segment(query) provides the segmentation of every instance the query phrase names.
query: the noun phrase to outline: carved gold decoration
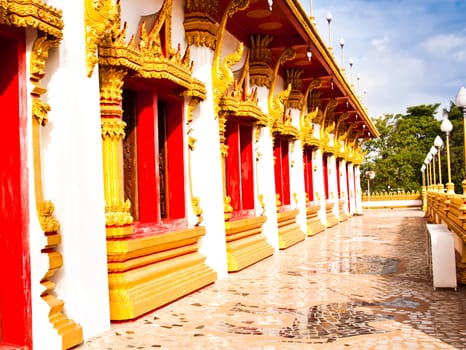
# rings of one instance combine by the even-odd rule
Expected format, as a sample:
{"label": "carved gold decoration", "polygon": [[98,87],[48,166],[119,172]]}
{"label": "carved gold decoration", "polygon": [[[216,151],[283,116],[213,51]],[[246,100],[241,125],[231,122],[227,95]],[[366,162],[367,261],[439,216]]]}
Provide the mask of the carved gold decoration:
{"label": "carved gold decoration", "polygon": [[224,199],[224,217],[225,221],[227,221],[231,218],[233,210],[232,206],[230,205],[231,201],[231,197],[227,196],[225,196]]}
{"label": "carved gold decoration", "polygon": [[[322,85],[320,79],[314,79],[309,85],[307,89],[303,99],[303,103],[300,115],[300,137],[303,145],[314,146],[318,146],[319,140],[314,137],[314,127],[313,120],[317,117],[319,110],[318,106],[317,101],[313,101],[315,103],[312,103],[312,96],[314,90],[320,88]],[[311,103],[308,108],[308,100],[311,100]],[[309,111],[308,113],[304,113],[307,108]]]}
{"label": "carved gold decoration", "polygon": [[303,99],[304,97],[302,93],[301,94],[302,84],[301,76],[305,70],[301,69],[287,69],[285,72],[285,86],[291,85],[291,91],[287,101],[287,108],[292,108],[302,110],[303,106]]}
{"label": "carved gold decoration", "polygon": [[281,206],[280,195],[281,194],[276,194],[276,208],[277,212],[278,212]]}
{"label": "carved gold decoration", "polygon": [[293,48],[286,48],[281,54],[274,67],[268,99],[269,125],[272,132],[289,135],[293,137],[297,137],[298,133],[297,129],[291,125],[291,116],[285,114],[285,106],[287,105],[287,101],[291,91],[291,84],[288,84],[287,88],[274,96],[275,87],[279,68],[285,62],[292,59],[297,55]]}
{"label": "carved gold decoration", "polygon": [[100,44],[105,36],[119,20],[119,9],[113,0],[84,0],[85,8],[85,25],[86,45],[87,73],[89,77],[91,76],[95,65],[98,63],[97,53],[99,44]]}
{"label": "carved gold decoration", "polygon": [[250,62],[250,80],[252,85],[263,86],[270,88],[271,84],[271,78],[273,75],[273,71],[270,65],[271,59],[271,49],[268,48],[268,45],[273,41],[273,37],[269,35],[262,35],[251,35],[250,38],[251,47]]}
{"label": "carved gold decoration", "polygon": [[322,117],[320,121],[320,147],[323,152],[325,151],[333,153],[333,148],[329,145],[330,139],[330,134],[333,133],[335,127],[334,112],[338,104],[338,103],[335,99],[331,99],[326,106],[323,113]]}
{"label": "carved gold decoration", "polygon": [[191,204],[193,211],[196,216],[198,220],[195,226],[198,226],[202,223],[203,219],[202,215],[203,211],[200,205],[200,198],[194,195],[193,183],[192,178],[191,155],[195,148],[196,139],[189,134],[193,131],[191,125],[193,120],[192,115],[192,109],[201,101],[197,98],[192,97],[188,104],[187,123],[188,151],[188,170],[189,188],[191,200]]}
{"label": "carved gold decoration", "polygon": [[[39,35],[34,41],[31,52],[30,71],[30,80],[33,86],[31,94],[32,100],[32,131],[35,201],[38,220],[47,240],[43,253],[47,255],[49,263],[47,271],[40,281],[44,289],[41,294],[42,299],[50,306],[49,320],[61,338],[63,349],[68,349],[80,344],[83,340],[82,328],[67,317],[63,310],[64,302],[55,296],[55,284],[51,279],[63,264],[63,259],[57,247],[61,242],[61,237],[58,232],[60,225],[54,214],[54,206],[52,202],[44,200],[41,158],[41,126],[45,126],[49,120],[47,115],[50,110],[50,106],[41,100],[41,96],[46,93],[46,89],[39,84],[44,74],[44,69],[49,50],[58,46],[61,35],[54,36],[39,31]],[[22,15],[24,20],[35,24],[36,29],[43,27],[33,20],[31,15],[26,12]],[[0,9],[7,8],[0,3]]]}
{"label": "carved gold decoration", "polygon": [[344,143],[345,140],[348,135],[346,131],[347,130],[351,128],[351,126],[349,126],[344,123],[349,117],[348,113],[344,112],[346,113],[341,114],[339,118],[335,127],[334,140],[334,152],[335,156],[340,158],[344,158],[345,154]]}
{"label": "carved gold decoration", "polygon": [[215,51],[216,43],[216,34],[218,28],[216,22],[213,18],[217,11],[218,4],[218,0],[187,0],[185,7],[185,16],[184,23],[186,38],[188,45],[194,45],[202,47],[207,47]]}
{"label": "carved gold decoration", "polygon": [[[32,27],[57,39],[61,39],[63,34],[62,31],[64,26],[62,18],[62,11],[47,5],[43,0],[0,0],[0,24],[9,25],[19,27]],[[40,56],[42,53],[37,52],[36,54]]]}
{"label": "carved gold decoration", "polygon": [[232,85],[234,81],[234,75],[230,68],[239,61],[243,54],[243,43],[240,43],[236,51],[227,55],[221,63],[222,48],[226,25],[228,18],[237,12],[245,9],[249,4],[249,0],[232,0],[228,5],[222,17],[217,30],[216,39],[216,45],[213,58],[212,71],[213,96],[214,102],[214,114],[217,118],[220,109],[219,105],[221,99]]}
{"label": "carved gold decoration", "polygon": [[104,188],[106,227],[107,237],[115,238],[131,235],[133,231],[132,223],[133,219],[130,212],[131,204],[129,201],[124,199],[123,168],[121,164],[123,158],[122,149],[122,144],[125,133],[126,123],[121,120],[123,112],[122,109],[122,94],[123,80],[127,73],[127,69],[121,69],[104,67],[100,67],[100,94],[101,116],[102,151],[104,174]]}

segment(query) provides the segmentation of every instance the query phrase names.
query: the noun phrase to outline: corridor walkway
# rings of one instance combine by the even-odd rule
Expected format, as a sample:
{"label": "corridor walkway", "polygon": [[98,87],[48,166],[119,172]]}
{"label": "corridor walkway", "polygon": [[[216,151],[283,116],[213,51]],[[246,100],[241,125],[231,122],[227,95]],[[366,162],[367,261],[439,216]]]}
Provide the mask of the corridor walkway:
{"label": "corridor walkway", "polygon": [[404,210],[390,211],[372,210],[353,218],[242,271],[140,318],[134,322],[113,324],[110,331],[83,344],[79,349],[291,349],[466,349],[466,286],[459,286],[458,290],[448,289],[433,290],[427,256],[427,234],[422,210]]}

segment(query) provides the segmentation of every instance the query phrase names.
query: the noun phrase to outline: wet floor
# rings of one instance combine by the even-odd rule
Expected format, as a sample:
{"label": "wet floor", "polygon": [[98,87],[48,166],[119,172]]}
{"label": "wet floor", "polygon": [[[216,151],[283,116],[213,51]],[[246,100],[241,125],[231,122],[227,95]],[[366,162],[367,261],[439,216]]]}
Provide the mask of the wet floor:
{"label": "wet floor", "polygon": [[353,218],[250,267],[144,316],[133,322],[115,323],[110,331],[88,341],[77,349],[237,349],[466,349],[466,286],[460,286],[456,289],[433,289],[427,254],[427,233],[422,210],[399,210],[391,211],[373,210]]}

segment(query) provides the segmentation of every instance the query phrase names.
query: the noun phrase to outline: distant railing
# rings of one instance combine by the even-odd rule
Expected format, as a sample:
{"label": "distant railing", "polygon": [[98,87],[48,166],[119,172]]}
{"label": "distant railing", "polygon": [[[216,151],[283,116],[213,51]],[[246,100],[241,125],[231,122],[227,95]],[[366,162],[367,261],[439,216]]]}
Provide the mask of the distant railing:
{"label": "distant railing", "polygon": [[396,192],[373,192],[369,197],[367,194],[362,196],[363,208],[377,208],[381,209],[392,208],[399,208],[416,207],[421,208],[422,204],[422,199],[420,191],[407,191],[409,192],[401,191]]}
{"label": "distant railing", "polygon": [[445,224],[451,232],[455,233],[455,243],[457,274],[458,283],[466,284],[466,196],[458,194],[449,194],[433,189],[435,190],[426,190],[422,192],[423,202],[423,209],[427,212],[425,216],[430,223],[439,224]]}
{"label": "distant railing", "polygon": [[400,200],[421,200],[421,193],[418,191],[407,192],[403,191],[399,191],[397,192],[373,192],[370,196],[366,195],[368,194],[362,195],[362,198],[363,202],[368,200],[373,201],[377,201]]}

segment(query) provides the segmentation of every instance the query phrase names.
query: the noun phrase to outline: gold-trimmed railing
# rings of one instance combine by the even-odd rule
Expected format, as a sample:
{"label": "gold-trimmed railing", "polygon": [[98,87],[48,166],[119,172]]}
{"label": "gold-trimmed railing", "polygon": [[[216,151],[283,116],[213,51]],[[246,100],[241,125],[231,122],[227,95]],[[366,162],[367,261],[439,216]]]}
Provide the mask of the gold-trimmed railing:
{"label": "gold-trimmed railing", "polygon": [[442,191],[432,190],[425,190],[423,193],[423,208],[425,208],[427,220],[432,223],[439,224],[445,224],[448,228],[455,236],[456,265],[457,269],[457,277],[458,283],[466,284],[466,196],[458,194],[448,194]]}

